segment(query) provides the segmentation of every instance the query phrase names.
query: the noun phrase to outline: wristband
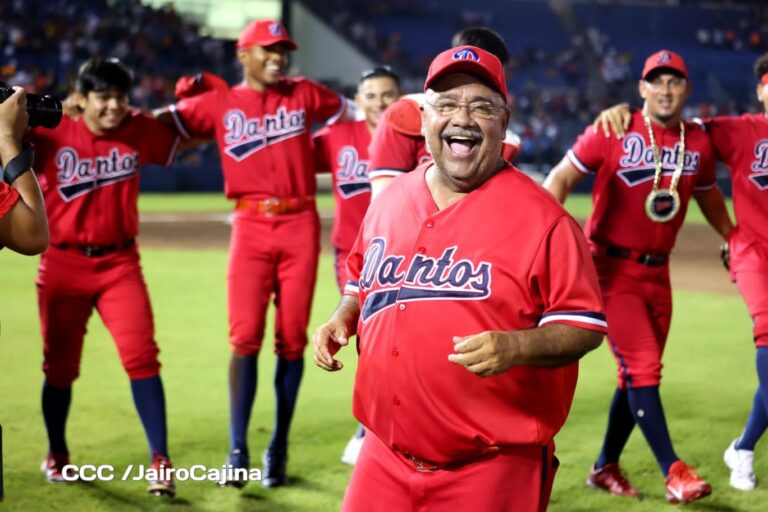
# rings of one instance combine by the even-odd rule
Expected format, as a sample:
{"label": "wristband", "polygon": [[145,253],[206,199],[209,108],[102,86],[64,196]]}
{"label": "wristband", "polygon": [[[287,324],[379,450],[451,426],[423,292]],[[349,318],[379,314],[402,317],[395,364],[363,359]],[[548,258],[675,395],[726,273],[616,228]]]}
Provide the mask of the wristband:
{"label": "wristband", "polygon": [[10,185],[23,173],[31,169],[34,162],[34,153],[30,144],[24,143],[21,152],[8,163],[4,168],[0,168],[0,174],[4,182]]}

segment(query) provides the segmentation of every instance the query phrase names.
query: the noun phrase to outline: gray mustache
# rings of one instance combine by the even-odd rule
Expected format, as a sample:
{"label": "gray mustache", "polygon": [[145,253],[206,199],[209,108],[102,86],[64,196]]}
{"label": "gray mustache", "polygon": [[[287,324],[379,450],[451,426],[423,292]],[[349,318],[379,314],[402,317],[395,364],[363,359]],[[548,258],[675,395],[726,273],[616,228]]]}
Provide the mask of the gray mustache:
{"label": "gray mustache", "polygon": [[445,140],[446,139],[452,137],[458,136],[482,140],[483,136],[482,132],[477,131],[473,130],[459,129],[454,129],[450,130],[446,130],[441,134],[441,138]]}

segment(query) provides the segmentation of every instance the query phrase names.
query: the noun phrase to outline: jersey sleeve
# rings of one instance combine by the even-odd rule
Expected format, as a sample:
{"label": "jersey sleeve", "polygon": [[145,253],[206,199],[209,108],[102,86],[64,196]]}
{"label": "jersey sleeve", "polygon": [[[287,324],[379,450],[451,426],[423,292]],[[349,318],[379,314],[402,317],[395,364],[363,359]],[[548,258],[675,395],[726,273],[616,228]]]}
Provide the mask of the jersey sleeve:
{"label": "jersey sleeve", "polygon": [[157,121],[142,114],[142,128],[143,132],[147,136],[143,139],[145,143],[142,148],[141,162],[144,164],[156,164],[170,167],[173,163],[175,159],[179,142],[179,137],[173,129]]}
{"label": "jersey sleeve", "polygon": [[363,237],[365,221],[363,222],[352,248],[349,253],[346,264],[346,273],[347,279],[343,291],[343,295],[358,296],[360,292],[359,281],[363,266],[364,242]]}
{"label": "jersey sleeve", "polygon": [[315,163],[315,168],[317,173],[326,173],[331,172],[332,168],[332,162],[331,162],[328,143],[329,143],[330,131],[328,126],[314,133],[312,141],[313,158]]}
{"label": "jersey sleeve", "polygon": [[592,127],[588,126],[582,134],[577,139],[576,143],[568,150],[566,156],[571,163],[580,172],[586,175],[593,174],[599,169],[604,160],[605,150],[609,140],[601,133],[595,133]]}
{"label": "jersey sleeve", "polygon": [[[717,186],[716,175],[716,159],[713,147],[709,140],[706,140],[706,146],[701,154],[701,159],[694,188],[694,191],[702,191],[709,190]],[[704,128],[696,128],[702,130]]]}
{"label": "jersey sleeve", "polygon": [[369,179],[374,180],[381,177],[395,177],[413,170],[418,164],[419,138],[401,133],[388,122],[386,118],[382,118],[375,129],[368,149],[369,157]]}
{"label": "jersey sleeve", "polygon": [[16,203],[19,200],[20,196],[17,190],[8,185],[4,182],[0,181],[0,218],[4,217]]}
{"label": "jersey sleeve", "polygon": [[214,121],[215,117],[214,113],[220,91],[212,90],[193,97],[185,98],[176,103],[169,106],[169,110],[180,134],[187,139],[198,137],[204,137],[209,138],[214,135],[215,126]]}
{"label": "jersey sleeve", "polygon": [[331,125],[338,121],[345,119],[347,100],[327,87],[311,80],[307,80],[305,90],[308,102],[308,111],[311,121],[316,122],[324,122],[328,125]]}
{"label": "jersey sleeve", "polygon": [[716,157],[722,161],[729,162],[739,143],[740,135],[739,131],[735,129],[735,120],[738,119],[730,116],[719,116],[704,120],[704,126],[710,138]]}
{"label": "jersey sleeve", "polygon": [[538,325],[558,323],[607,333],[607,324],[603,309],[597,275],[584,237],[578,224],[569,216],[563,216],[556,221],[546,234],[540,245],[532,266],[529,283],[534,293],[539,293],[544,309]]}

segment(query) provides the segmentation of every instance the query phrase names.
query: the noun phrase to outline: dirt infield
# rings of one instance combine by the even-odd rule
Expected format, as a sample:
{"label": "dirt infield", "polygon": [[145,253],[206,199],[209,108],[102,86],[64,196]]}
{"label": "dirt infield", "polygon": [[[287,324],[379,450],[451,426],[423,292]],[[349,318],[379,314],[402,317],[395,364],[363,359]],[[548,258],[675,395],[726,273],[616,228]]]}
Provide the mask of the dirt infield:
{"label": "dirt infield", "polygon": [[[719,245],[718,237],[709,226],[690,224],[683,227],[679,236],[677,246],[672,256],[671,267],[673,286],[682,289],[724,294],[737,294],[736,287],[729,280],[727,272],[723,268],[718,257]],[[230,230],[228,223],[229,213],[182,213],[142,214],[140,241],[143,247],[193,249],[227,249]],[[324,251],[330,252],[329,243],[331,216],[322,214],[322,246]]]}

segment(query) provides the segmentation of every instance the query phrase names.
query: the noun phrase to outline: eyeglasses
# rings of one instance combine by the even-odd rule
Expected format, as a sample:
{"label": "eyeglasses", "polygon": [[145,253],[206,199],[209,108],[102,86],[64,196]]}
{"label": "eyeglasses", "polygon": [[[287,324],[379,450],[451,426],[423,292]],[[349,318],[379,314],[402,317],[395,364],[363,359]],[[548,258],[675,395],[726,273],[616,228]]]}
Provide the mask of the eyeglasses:
{"label": "eyeglasses", "polygon": [[452,100],[438,100],[436,103],[424,102],[442,116],[452,116],[459,112],[460,109],[467,108],[469,116],[474,118],[491,119],[497,116],[499,112],[505,111],[507,107],[495,105],[489,102],[481,101],[465,104],[459,103]]}

